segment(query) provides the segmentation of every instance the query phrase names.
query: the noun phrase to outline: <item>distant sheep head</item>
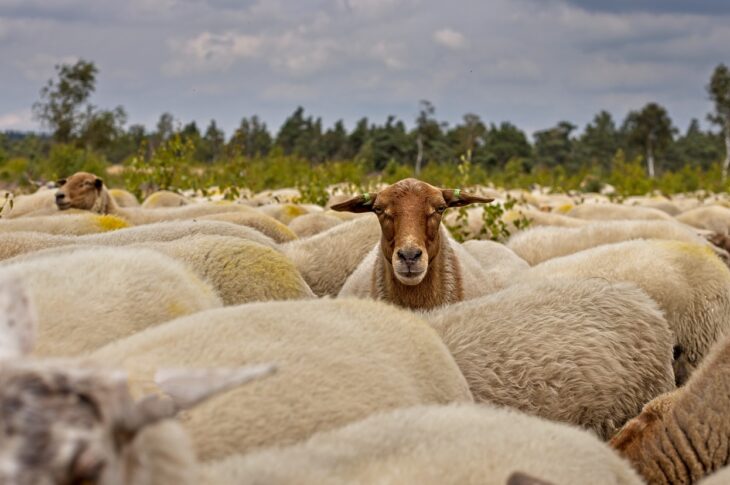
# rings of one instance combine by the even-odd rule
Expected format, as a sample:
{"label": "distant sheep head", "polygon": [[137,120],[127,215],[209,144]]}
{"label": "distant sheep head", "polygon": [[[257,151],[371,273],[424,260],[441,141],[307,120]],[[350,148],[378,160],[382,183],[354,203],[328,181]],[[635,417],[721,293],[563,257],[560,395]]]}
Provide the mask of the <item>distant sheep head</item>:
{"label": "distant sheep head", "polygon": [[[156,483],[150,451],[140,444],[146,431],[154,431],[154,425],[168,419],[214,395],[273,372],[275,368],[271,364],[232,369],[198,370],[160,370],[155,377],[156,385],[164,394],[147,396],[135,401],[128,392],[126,374],[83,365],[83,361],[65,360],[37,360],[23,356],[31,349],[35,318],[29,300],[16,280],[1,280],[0,285],[0,427],[0,483],[19,485],[88,484],[111,485]],[[179,452],[192,454],[187,444],[173,438],[172,446],[180,446]],[[167,446],[162,452],[168,455],[176,453]]]}
{"label": "distant sheep head", "polygon": [[494,199],[481,197],[455,189],[441,189],[421,181],[410,178],[400,181],[377,193],[360,195],[332,206],[332,210],[355,212],[374,212],[378,218],[382,229],[381,248],[386,260],[391,262],[395,276],[402,284],[411,286],[419,284],[427,273],[429,262],[438,255],[440,244],[440,224],[444,211],[450,207],[460,207],[475,203],[488,203]]}
{"label": "distant sheep head", "polygon": [[56,204],[59,210],[74,209],[88,210],[99,213],[106,213],[106,208],[104,207],[104,183],[102,179],[93,174],[85,172],[78,172],[65,179],[61,179],[56,182],[59,188],[55,195]]}

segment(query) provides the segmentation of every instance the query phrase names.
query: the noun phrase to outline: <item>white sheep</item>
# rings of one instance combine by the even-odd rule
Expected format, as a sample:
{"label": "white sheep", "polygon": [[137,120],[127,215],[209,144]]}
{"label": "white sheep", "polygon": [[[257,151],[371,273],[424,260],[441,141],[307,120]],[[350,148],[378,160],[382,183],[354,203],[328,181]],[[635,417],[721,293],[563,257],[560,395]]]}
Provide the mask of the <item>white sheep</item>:
{"label": "white sheep", "polygon": [[256,303],[203,312],[170,322],[99,349],[90,356],[97,363],[124,368],[129,374],[131,389],[135,394],[153,392],[157,389],[150,378],[158,367],[227,367],[265,361],[275,361],[280,369],[276,375],[258,384],[229,392],[202,405],[183,419],[201,459],[208,460],[267,446],[294,443],[316,432],[335,428],[381,410],[412,405],[472,401],[468,386],[445,345],[427,323],[412,313],[379,302],[360,300],[323,300]]}
{"label": "white sheep", "polygon": [[54,190],[45,188],[41,188],[32,194],[22,195],[5,197],[0,197],[0,204],[2,208],[0,215],[3,218],[16,218],[36,212],[51,209],[55,209],[55,203]]}
{"label": "white sheep", "polygon": [[336,296],[339,292],[347,279],[351,275],[381,237],[381,231],[377,218],[367,214],[354,220],[344,223],[317,235],[307,238],[293,241],[282,245],[281,249],[294,263],[316,296]]}
{"label": "white sheep", "polygon": [[310,237],[330,229],[342,223],[343,220],[329,213],[311,213],[296,218],[290,222],[288,226],[299,238]]}
{"label": "white sheep", "polygon": [[449,207],[460,207],[474,203],[492,201],[455,189],[440,189],[415,179],[404,179],[375,194],[364,194],[332,206],[333,210],[359,213],[372,211],[377,215],[381,228],[381,239],[343,286],[338,296],[354,296],[381,299],[407,308],[418,309],[432,308],[486,294],[487,289],[481,282],[485,276],[478,262],[459,244],[452,239],[441,225],[442,214]]}
{"label": "white sheep", "polygon": [[689,227],[672,221],[646,220],[618,220],[593,223],[580,227],[573,228],[555,227],[540,227],[530,228],[511,237],[505,245],[532,266],[550,259],[575,253],[583,250],[602,245],[636,239],[664,239],[688,242],[711,247],[706,240]]}
{"label": "white sheep", "polygon": [[146,197],[142,204],[142,207],[147,208],[178,207],[190,204],[190,200],[186,197],[178,193],[167,190],[160,190],[153,193]]}
{"label": "white sheep", "polygon": [[154,379],[164,394],[145,396],[136,402],[129,396],[124,373],[76,360],[41,360],[28,358],[26,354],[32,346],[33,330],[36,325],[33,310],[19,280],[0,278],[0,354],[3,360],[0,369],[0,459],[0,484],[96,483],[100,485],[193,485],[199,483],[199,467],[188,436],[173,418],[178,412],[193,407],[211,396],[275,371],[271,365],[229,369],[161,370]]}
{"label": "white sheep", "polygon": [[608,282],[599,279],[577,280],[556,280],[513,285],[489,296],[452,305],[424,315],[443,339],[466,378],[476,402],[490,402],[519,409],[527,413],[592,429],[606,440],[626,421],[637,414],[644,404],[658,395],[674,388],[672,361],[673,336],[666,321],[654,302],[634,285]]}
{"label": "white sheep", "polygon": [[[124,246],[126,250],[147,249],[157,251],[182,263],[204,281],[214,288],[224,305],[233,305],[256,301],[314,298],[314,295],[291,261],[279,252],[251,241],[230,237],[203,235],[197,235],[163,242],[149,241]],[[72,244],[28,253],[6,260],[2,264],[7,265],[22,261],[29,261],[41,258],[50,258],[75,252],[86,251],[90,248],[101,248],[102,246]]]}
{"label": "white sheep", "polygon": [[260,212],[276,219],[284,224],[288,224],[297,217],[308,214],[312,211],[300,204],[284,203],[274,203],[272,204],[267,204],[256,208],[256,210]]}
{"label": "white sheep", "polygon": [[497,242],[486,240],[470,240],[464,242],[462,245],[467,252],[478,261],[482,268],[484,276],[483,282],[487,287],[486,293],[490,294],[494,292],[505,288],[510,285],[513,280],[515,275],[523,271],[527,270],[530,266],[527,262],[506,246]]}
{"label": "white sheep", "polygon": [[251,241],[279,251],[278,245],[266,236],[253,229],[224,222],[212,221],[192,221],[173,221],[139,226],[103,233],[80,236],[67,236],[55,235],[37,232],[0,232],[0,260],[4,260],[20,255],[55,247],[71,245],[100,246],[121,246],[144,242],[163,242],[176,240],[184,237],[198,235],[211,235],[232,237]]}
{"label": "white sheep", "polygon": [[730,269],[707,247],[679,241],[659,240],[635,240],[599,246],[570,255],[547,260],[516,276],[514,281],[533,281],[560,277],[577,278],[600,278],[613,282],[627,281],[635,283],[659,304],[674,334],[676,349],[675,372],[678,384],[682,384],[718,338],[730,329]]}
{"label": "white sheep", "polygon": [[277,243],[284,243],[297,239],[297,235],[289,228],[284,224],[273,218],[264,214],[259,213],[252,209],[250,211],[221,213],[201,216],[197,220],[211,220],[222,221],[253,228],[275,241]]}
{"label": "white sheep", "polygon": [[629,206],[618,204],[608,203],[610,204],[582,204],[577,206],[568,212],[567,215],[575,218],[593,220],[672,220],[673,218],[665,212],[654,208],[637,206]]}
{"label": "white sheep", "polygon": [[126,190],[117,188],[109,189],[109,194],[114,200],[119,207],[139,207],[140,203],[134,194]]}
{"label": "white sheep", "polygon": [[79,213],[77,214],[70,214],[30,217],[23,217],[15,219],[0,219],[0,233],[24,231],[39,232],[58,235],[82,235],[91,234],[131,227],[125,219],[112,215],[102,215],[90,213]]}
{"label": "white sheep", "polygon": [[611,445],[622,455],[627,458],[648,483],[685,484],[695,483],[705,476],[730,464],[730,415],[730,338],[725,337],[715,345],[702,364],[691,377],[685,386],[671,393],[659,397],[646,405],[639,416],[630,421],[611,441]]}
{"label": "white sheep", "polygon": [[39,257],[28,261],[5,265],[0,270],[0,275],[22,279],[36,305],[40,322],[36,352],[40,356],[73,356],[93,350],[116,339],[130,335],[145,328],[188,314],[221,306],[221,302],[213,289],[180,263],[152,250],[113,248],[101,248],[74,252],[55,257]]}
{"label": "white sheep", "polygon": [[229,458],[204,465],[202,484],[267,484],[271,485],[296,484],[327,485],[376,483],[380,484],[467,485],[505,485],[516,472],[525,473],[556,484],[639,485],[643,483],[626,461],[589,433],[570,426],[526,415],[513,410],[484,405],[463,404],[444,406],[419,406],[380,413],[338,429],[317,434],[305,442]]}
{"label": "white sheep", "polygon": [[730,481],[730,466],[727,466],[711,474],[707,477],[703,479],[699,482],[699,485],[727,485]]}
{"label": "white sheep", "polygon": [[726,234],[730,233],[730,208],[716,205],[698,207],[679,214],[676,218],[679,221],[690,226],[711,231],[722,234]]}

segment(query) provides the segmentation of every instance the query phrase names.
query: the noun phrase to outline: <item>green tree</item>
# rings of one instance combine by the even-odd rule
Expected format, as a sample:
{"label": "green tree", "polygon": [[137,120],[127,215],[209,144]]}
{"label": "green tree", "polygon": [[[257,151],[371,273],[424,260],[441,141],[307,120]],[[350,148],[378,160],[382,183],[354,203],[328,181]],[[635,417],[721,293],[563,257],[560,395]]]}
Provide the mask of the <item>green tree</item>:
{"label": "green tree", "polygon": [[201,140],[199,157],[202,161],[211,162],[218,160],[222,153],[225,145],[225,134],[217,125],[216,120],[211,120]]}
{"label": "green tree", "polygon": [[722,174],[723,181],[727,179],[728,168],[730,167],[730,70],[724,64],[720,64],[715,69],[711,77],[707,90],[715,106],[715,112],[710,115],[710,120],[722,126],[725,144],[725,157]]}
{"label": "green tree", "polygon": [[234,133],[229,143],[228,150],[230,154],[239,154],[251,158],[258,156],[263,156],[268,154],[272,145],[272,139],[266,126],[255,114],[250,119],[243,117],[238,128]]}
{"label": "green tree", "polygon": [[576,152],[575,155],[583,164],[587,163],[608,170],[616,153],[620,146],[620,135],[611,114],[606,111],[601,111],[595,116],[591,122],[587,124],[583,133],[577,140],[575,148]]}
{"label": "green tree", "polygon": [[90,95],[94,91],[96,78],[98,71],[94,63],[81,59],[72,65],[64,64],[54,66],[58,76],[58,80],[50,79],[40,92],[41,101],[34,103],[33,110],[35,117],[45,126],[52,130],[54,141],[61,143],[69,143],[79,134],[86,112],[84,108]]}
{"label": "green tree", "polygon": [[666,110],[661,106],[654,102],[646,104],[640,111],[633,111],[629,113],[624,123],[623,131],[627,134],[629,142],[642,148],[647,164],[647,171],[650,178],[655,178],[655,156],[665,151],[673,140],[673,136],[676,131]]}
{"label": "green tree", "polygon": [[524,159],[529,158],[532,154],[532,148],[525,133],[514,125],[508,122],[503,122],[497,127],[493,123],[487,133],[485,145],[487,164],[494,167],[503,168],[512,159]]}
{"label": "green tree", "polygon": [[487,132],[487,128],[478,115],[470,113],[463,115],[462,123],[449,130],[447,134],[448,143],[452,148],[452,157],[457,158],[463,155],[469,162],[473,159],[478,162],[484,162],[484,147],[486,143]]}
{"label": "green tree", "polygon": [[554,127],[545,130],[539,131],[534,134],[535,142],[534,146],[535,154],[538,164],[548,167],[554,167],[561,166],[567,169],[578,169],[572,161],[573,142],[570,136],[576,126],[566,121],[561,121]]}
{"label": "green tree", "polygon": [[322,147],[324,151],[324,156],[326,160],[341,160],[350,158],[354,155],[350,150],[347,131],[342,120],[338,120],[331,129],[326,130],[322,138]]}
{"label": "green tree", "polygon": [[702,130],[697,119],[692,119],[684,135],[678,137],[667,152],[667,168],[671,170],[677,170],[681,169],[686,165],[698,166],[704,170],[708,170],[712,165],[722,159],[722,144],[721,137],[715,134],[708,132]]}

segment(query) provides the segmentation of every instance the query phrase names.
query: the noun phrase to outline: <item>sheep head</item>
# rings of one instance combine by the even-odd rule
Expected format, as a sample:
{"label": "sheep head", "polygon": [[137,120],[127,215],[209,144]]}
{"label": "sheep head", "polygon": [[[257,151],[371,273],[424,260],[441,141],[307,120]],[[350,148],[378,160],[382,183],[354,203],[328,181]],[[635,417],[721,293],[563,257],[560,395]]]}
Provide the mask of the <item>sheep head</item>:
{"label": "sheep head", "polygon": [[[275,368],[271,364],[231,369],[160,370],[154,378],[162,394],[146,396],[136,402],[130,395],[125,373],[102,369],[76,360],[45,360],[29,358],[26,354],[30,351],[35,323],[31,304],[18,281],[3,278],[0,282],[0,412],[0,483],[20,485],[89,484],[108,485],[147,485],[161,482],[154,472],[155,453],[162,453],[163,459],[175,454],[190,457],[185,463],[193,461],[194,456],[183,432],[168,419],[216,394],[273,372]],[[146,444],[155,441],[150,436],[161,429],[154,425],[168,426],[161,432],[174,434],[159,451]]]}
{"label": "sheep head", "polygon": [[362,212],[374,212],[378,217],[382,231],[381,248],[386,261],[391,263],[394,275],[400,283],[411,286],[419,284],[426,275],[429,263],[438,255],[440,244],[440,224],[444,211],[450,207],[459,207],[475,203],[487,203],[494,200],[473,195],[456,189],[441,189],[421,181],[410,178],[400,181],[377,193],[360,195],[335,205],[330,208],[337,211]]}
{"label": "sheep head", "polygon": [[84,210],[94,210],[101,206],[100,201],[104,187],[104,183],[102,179],[90,173],[84,172],[78,172],[65,179],[57,180],[59,188],[55,195],[56,204],[59,210],[64,210],[73,208]]}

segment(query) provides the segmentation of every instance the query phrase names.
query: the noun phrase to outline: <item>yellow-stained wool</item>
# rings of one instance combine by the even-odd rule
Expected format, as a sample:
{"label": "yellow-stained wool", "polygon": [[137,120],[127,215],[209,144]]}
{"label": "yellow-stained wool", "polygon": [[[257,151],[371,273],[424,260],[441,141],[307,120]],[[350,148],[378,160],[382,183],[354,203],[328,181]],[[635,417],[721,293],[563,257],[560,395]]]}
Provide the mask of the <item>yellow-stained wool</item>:
{"label": "yellow-stained wool", "polygon": [[113,188],[109,190],[109,194],[114,200],[119,207],[136,207],[141,206],[135,195],[126,190],[117,188]]}
{"label": "yellow-stained wool", "polygon": [[59,235],[83,235],[115,230],[131,226],[131,224],[122,218],[111,215],[103,215],[87,212],[75,214],[65,214],[61,213],[57,215],[32,217],[26,217],[8,220],[0,219],[0,233],[7,232],[28,231]]}
{"label": "yellow-stained wool", "polygon": [[171,191],[163,190],[154,192],[147,197],[142,204],[142,207],[147,208],[177,207],[190,204],[190,201],[182,195]]}

